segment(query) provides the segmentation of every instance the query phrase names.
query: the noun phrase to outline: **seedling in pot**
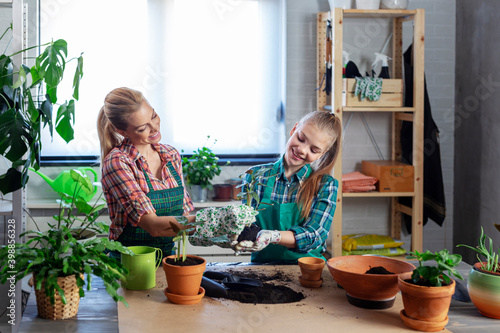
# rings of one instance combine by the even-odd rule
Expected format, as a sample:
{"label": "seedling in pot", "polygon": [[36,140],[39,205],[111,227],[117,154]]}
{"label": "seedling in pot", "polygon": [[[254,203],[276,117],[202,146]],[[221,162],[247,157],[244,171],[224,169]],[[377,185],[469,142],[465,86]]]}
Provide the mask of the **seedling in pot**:
{"label": "seedling in pot", "polygon": [[197,221],[192,223],[188,223],[187,217],[183,216],[175,216],[176,220],[182,225],[187,227],[182,229],[176,224],[170,221],[171,227],[177,235],[173,238],[173,242],[177,242],[177,248],[173,248],[176,250],[176,255],[175,262],[180,261],[185,262],[187,255],[186,247],[187,249],[188,235],[195,231],[197,225],[201,225],[204,221]]}
{"label": "seedling in pot", "polygon": [[[481,226],[481,234],[479,240],[479,244],[475,247],[463,244],[456,245],[459,247],[463,246],[473,250],[477,252],[477,256],[478,262],[480,262],[482,266],[481,267],[483,270],[494,273],[500,273],[499,259],[500,253],[500,248],[496,254],[493,246],[493,240],[488,236],[484,232],[483,228]],[[486,259],[486,264],[483,264],[483,260],[481,260],[480,255],[484,256]],[[500,225],[496,224],[495,225],[498,229]]]}
{"label": "seedling in pot", "polygon": [[[413,272],[411,279],[411,283],[426,286],[440,286],[447,285],[451,282],[451,278],[445,272],[462,280],[464,279],[459,272],[454,267],[460,264],[462,257],[458,254],[450,254],[446,248],[440,251],[435,253],[428,251],[424,253],[420,253],[417,251],[411,252],[407,259],[417,259],[419,262],[419,266]],[[423,262],[433,260],[436,262],[436,266],[424,266]]]}

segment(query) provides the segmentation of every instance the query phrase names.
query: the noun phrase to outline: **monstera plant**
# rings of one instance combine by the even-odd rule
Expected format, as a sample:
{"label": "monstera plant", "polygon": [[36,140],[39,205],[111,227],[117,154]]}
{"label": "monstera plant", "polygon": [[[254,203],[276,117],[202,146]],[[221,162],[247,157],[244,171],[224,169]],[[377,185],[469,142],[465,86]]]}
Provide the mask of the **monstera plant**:
{"label": "monstera plant", "polygon": [[[0,134],[0,153],[8,162],[10,166],[6,172],[0,176],[0,191],[4,194],[12,192],[25,186],[28,180],[28,167],[39,169],[41,146],[41,129],[47,127],[51,136],[56,131],[61,138],[68,142],[72,140],[74,135],[73,127],[75,120],[75,100],[79,100],[79,91],[80,81],[83,75],[83,58],[81,54],[78,58],[68,58],[67,45],[65,40],[60,39],[41,45],[33,46],[10,55],[0,54]],[[77,62],[73,80],[72,98],[59,103],[57,91],[64,75],[67,63],[73,60]],[[13,58],[17,54],[39,47],[43,49],[30,68],[26,63],[14,63]],[[8,31],[12,29],[12,25],[0,36],[0,40],[5,37]],[[57,114],[53,117],[53,108],[57,108]]]}

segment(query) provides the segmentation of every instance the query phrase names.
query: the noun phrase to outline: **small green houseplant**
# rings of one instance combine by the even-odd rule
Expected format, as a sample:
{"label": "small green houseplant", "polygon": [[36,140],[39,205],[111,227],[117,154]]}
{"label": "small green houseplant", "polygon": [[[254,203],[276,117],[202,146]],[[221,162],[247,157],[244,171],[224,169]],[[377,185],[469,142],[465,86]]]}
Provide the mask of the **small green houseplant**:
{"label": "small green houseplant", "polygon": [[[434,253],[427,251],[423,253],[416,251],[410,253],[409,259],[417,259],[420,265],[411,272],[400,274],[398,278],[398,283],[403,299],[404,309],[401,313],[401,317],[406,325],[412,328],[424,331],[439,330],[443,328],[448,322],[448,313],[451,302],[451,298],[455,291],[456,281],[449,277],[452,275],[463,280],[461,274],[454,268],[460,264],[462,257],[458,254],[450,254],[448,250],[444,249]],[[435,261],[435,265],[424,265],[423,262]]]}
{"label": "small green houseplant", "polygon": [[[460,264],[462,257],[458,254],[450,254],[448,250],[445,249],[435,253],[428,251],[424,253],[420,253],[417,251],[411,252],[407,259],[418,259],[419,265],[413,272],[411,276],[411,283],[424,286],[434,286],[438,287],[450,284],[451,280],[449,274],[463,280],[461,275],[454,267]],[[435,261],[436,265],[430,266],[423,265],[423,263],[428,261]]]}
{"label": "small green houseplant", "polygon": [[[211,181],[216,175],[220,175],[221,169],[218,163],[219,159],[211,148],[205,146],[194,151],[191,157],[183,157],[182,162],[184,176],[187,185],[198,185],[204,188],[212,189],[213,187]],[[211,137],[207,136],[207,142]],[[215,139],[213,145],[218,141]]]}
{"label": "small green houseplant", "polygon": [[[463,246],[468,248],[476,252],[477,259],[480,264],[480,269],[493,273],[500,273],[499,256],[500,258],[500,249],[495,249],[493,245],[493,240],[488,236],[484,232],[484,230],[481,226],[481,236],[480,234],[478,245],[475,247],[463,244],[456,245],[459,247]],[[483,262],[480,256],[484,256],[487,261]]]}
{"label": "small green houseplant", "polygon": [[[52,137],[54,130],[67,142],[72,141],[74,134],[73,127],[75,120],[75,101],[79,99],[79,91],[80,81],[83,75],[83,59],[81,55],[77,58],[68,58],[67,44],[65,40],[60,39],[38,46],[33,46],[10,55],[0,54],[0,132],[3,136],[0,140],[0,153],[10,164],[8,170],[0,176],[0,191],[4,194],[12,192],[25,186],[28,181],[28,170],[30,166],[38,171],[41,151],[41,130],[47,126]],[[73,79],[73,89],[72,98],[59,104],[58,87],[62,80],[65,72],[67,63],[76,60],[76,68]],[[14,56],[18,54],[42,46],[44,50],[35,60],[34,65],[30,67],[25,63],[14,63]],[[0,41],[12,28],[12,23],[0,37]],[[58,104],[57,114],[53,117],[53,110]]]}
{"label": "small green houseplant", "polygon": [[[468,276],[467,285],[468,290],[471,300],[480,313],[490,318],[500,319],[500,270],[499,259],[500,249],[495,249],[491,238],[485,234],[483,228],[481,228],[481,234],[479,238],[478,245],[475,247],[463,244],[457,245],[466,247],[476,252],[478,261],[472,266]],[[486,261],[482,261],[481,257],[485,257]]]}

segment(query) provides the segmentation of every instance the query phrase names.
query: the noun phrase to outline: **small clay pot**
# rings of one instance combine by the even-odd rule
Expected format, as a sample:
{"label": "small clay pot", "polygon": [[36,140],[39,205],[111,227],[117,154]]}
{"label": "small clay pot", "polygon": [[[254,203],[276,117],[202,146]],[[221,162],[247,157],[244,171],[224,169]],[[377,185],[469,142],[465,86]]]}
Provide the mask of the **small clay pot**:
{"label": "small clay pot", "polygon": [[197,265],[187,266],[180,266],[168,264],[166,260],[169,258],[175,258],[175,254],[162,259],[163,267],[166,277],[169,293],[177,295],[191,296],[195,296],[199,294],[203,273],[205,270],[206,264],[206,260],[198,256],[188,255],[188,257],[199,259],[201,263]]}
{"label": "small clay pot", "polygon": [[[454,293],[456,282],[452,279],[450,285],[437,287],[433,286],[419,286],[406,281],[411,278],[412,272],[399,274],[398,281],[398,285],[401,291],[404,308],[404,315],[408,318],[414,319],[411,321],[403,319],[404,323],[411,328],[415,328],[414,322],[424,323],[426,327],[418,327],[419,330],[428,331],[442,330],[448,321],[448,313],[451,301],[451,298]],[[430,321],[435,324],[429,325]]]}
{"label": "small clay pot", "polygon": [[321,279],[321,275],[326,261],[320,258],[312,257],[303,257],[298,259],[298,264],[301,270],[302,275],[301,280],[318,281]]}
{"label": "small clay pot", "polygon": [[232,192],[233,186],[230,184],[217,184],[213,186],[215,195],[216,196],[212,199],[215,201],[231,201],[232,199]]}

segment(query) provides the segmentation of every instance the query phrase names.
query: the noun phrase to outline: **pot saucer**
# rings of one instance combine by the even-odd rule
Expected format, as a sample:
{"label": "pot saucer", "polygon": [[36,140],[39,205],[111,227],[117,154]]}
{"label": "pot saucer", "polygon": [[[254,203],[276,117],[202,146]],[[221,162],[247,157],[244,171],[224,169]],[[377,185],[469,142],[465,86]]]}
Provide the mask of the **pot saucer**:
{"label": "pot saucer", "polygon": [[392,307],[395,301],[395,296],[392,298],[385,300],[369,300],[357,298],[350,295],[346,292],[346,296],[349,303],[355,306],[368,309],[387,309]]}
{"label": "pot saucer", "polygon": [[307,280],[302,278],[302,276],[299,276],[299,281],[302,286],[310,288],[318,288],[322,286],[323,280],[321,277],[320,280]]}
{"label": "pot saucer", "polygon": [[172,303],[176,304],[189,305],[199,303],[204,296],[205,294],[205,290],[201,285],[199,291],[198,295],[193,296],[189,296],[173,294],[168,291],[168,288],[165,288],[163,291],[168,300]]}
{"label": "pot saucer", "polygon": [[442,330],[447,324],[449,320],[448,316],[442,321],[436,322],[421,320],[414,319],[407,316],[404,309],[400,310],[400,315],[405,325],[411,328],[418,330],[429,332],[433,332]]}

